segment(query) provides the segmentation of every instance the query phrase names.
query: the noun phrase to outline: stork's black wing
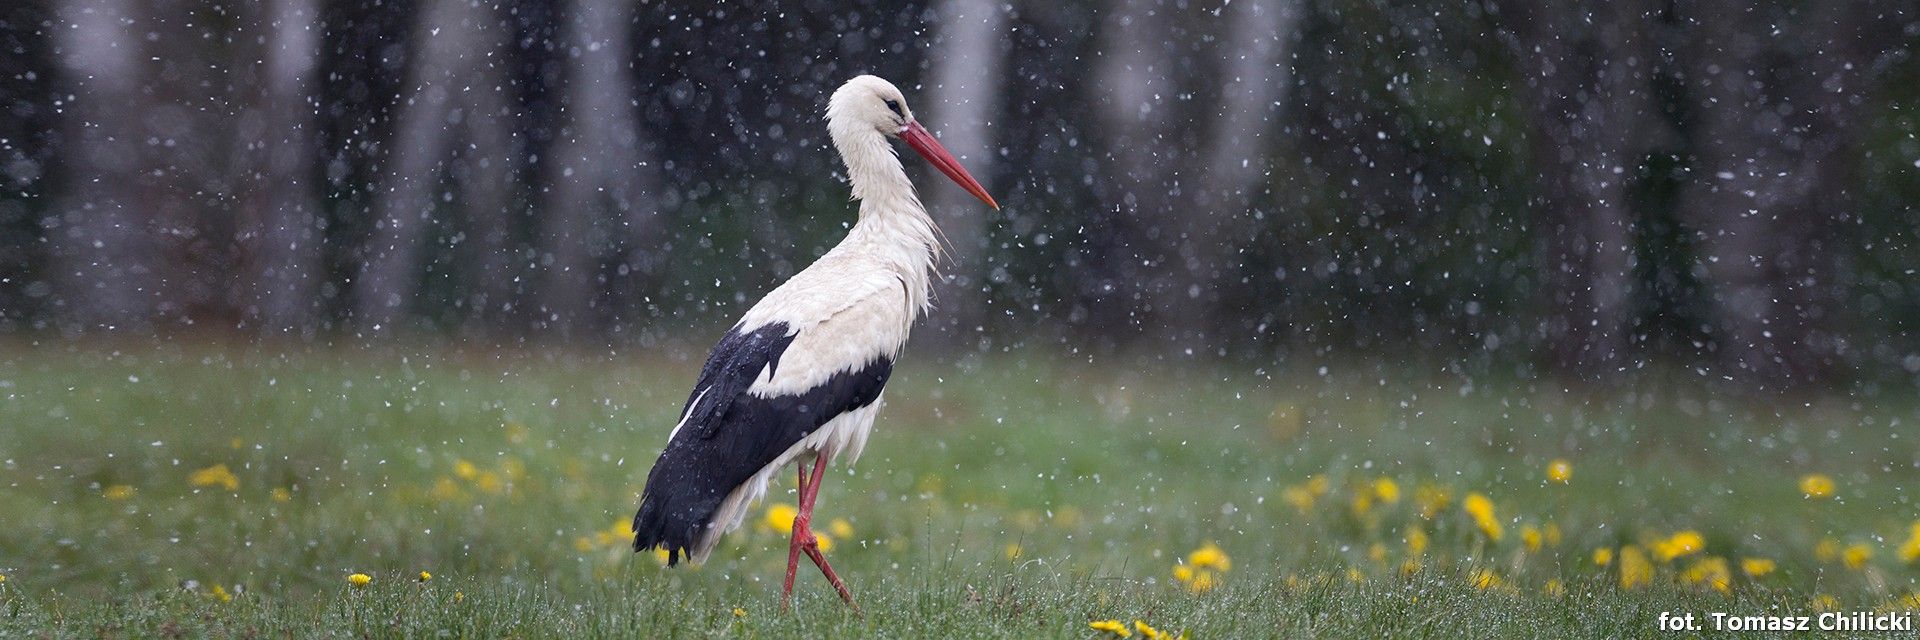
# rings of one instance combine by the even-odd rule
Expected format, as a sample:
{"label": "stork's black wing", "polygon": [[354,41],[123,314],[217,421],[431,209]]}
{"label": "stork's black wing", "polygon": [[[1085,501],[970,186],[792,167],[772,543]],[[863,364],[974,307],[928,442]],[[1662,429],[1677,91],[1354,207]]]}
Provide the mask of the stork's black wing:
{"label": "stork's black wing", "polygon": [[891,372],[892,360],[884,356],[834,374],[824,382],[798,394],[761,397],[746,393],[763,374],[769,377],[778,370],[780,359],[796,338],[786,323],[772,323],[748,332],[732,329],[713,349],[682,413],[680,425],[650,472],[634,522],[636,551],[659,547],[667,548],[671,565],[692,547],[711,523],[716,510],[727,495],[812,432],[841,414],[867,406],[877,399]]}

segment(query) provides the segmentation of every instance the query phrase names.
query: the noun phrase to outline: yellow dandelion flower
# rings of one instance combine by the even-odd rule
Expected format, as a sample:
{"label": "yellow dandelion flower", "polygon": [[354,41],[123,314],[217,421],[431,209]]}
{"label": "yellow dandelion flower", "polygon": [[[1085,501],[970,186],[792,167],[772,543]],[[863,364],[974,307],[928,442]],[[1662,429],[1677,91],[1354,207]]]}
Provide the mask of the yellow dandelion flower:
{"label": "yellow dandelion flower", "polygon": [[122,484],[114,484],[106,487],[102,492],[102,496],[108,500],[117,501],[123,501],[131,498],[136,494],[136,489],[130,485]]}
{"label": "yellow dandelion flower", "polygon": [[1209,592],[1216,586],[1215,574],[1207,571],[1198,571],[1191,582],[1187,583],[1190,591],[1196,594],[1201,594]]}
{"label": "yellow dandelion flower", "polygon": [[1387,562],[1389,555],[1386,545],[1376,542],[1369,545],[1368,552],[1368,556],[1373,562],[1383,564]]}
{"label": "yellow dandelion flower", "polygon": [[791,534],[793,530],[793,524],[798,514],[797,508],[789,504],[782,503],[769,505],[766,510],[763,519],[763,525],[770,530],[783,534]]}
{"label": "yellow dandelion flower", "polygon": [[1361,572],[1358,568],[1349,567],[1346,572],[1346,576],[1349,582],[1357,584],[1364,583],[1366,578],[1365,574]]}
{"label": "yellow dandelion flower", "polygon": [[466,460],[457,458],[452,469],[455,476],[462,480],[471,481],[478,477],[480,472],[477,466]]}
{"label": "yellow dandelion flower", "polygon": [[1374,500],[1372,495],[1367,493],[1361,493],[1353,496],[1350,505],[1353,514],[1358,518],[1364,518],[1372,509]]}
{"label": "yellow dandelion flower", "polygon": [[1433,483],[1423,483],[1416,489],[1415,502],[1423,519],[1431,520],[1447,509],[1451,505],[1452,494],[1445,488]]}
{"label": "yellow dandelion flower", "polygon": [[1561,580],[1556,579],[1549,579],[1543,586],[1542,593],[1550,597],[1559,597],[1565,594],[1565,587]]}
{"label": "yellow dandelion flower", "polygon": [[1189,583],[1195,578],[1195,571],[1193,567],[1185,564],[1176,564],[1173,569],[1173,577],[1178,581],[1182,583]]}
{"label": "yellow dandelion flower", "polygon": [[657,562],[662,565],[667,565],[671,558],[671,554],[665,547],[656,547],[653,551],[653,555]]}
{"label": "yellow dandelion flower", "polygon": [[1397,483],[1390,478],[1380,477],[1373,482],[1372,487],[1373,494],[1382,504],[1395,504],[1401,499],[1401,490]]}
{"label": "yellow dandelion flower", "polygon": [[1224,572],[1231,569],[1231,558],[1218,546],[1212,542],[1208,542],[1189,554],[1187,558],[1188,562],[1196,567],[1206,569],[1212,569]]}
{"label": "yellow dandelion flower", "polygon": [[574,545],[576,551],[583,553],[594,551],[597,546],[594,539],[587,536],[580,536],[575,538]]}
{"label": "yellow dandelion flower", "polygon": [[218,486],[230,492],[238,489],[239,480],[224,463],[215,465],[194,471],[189,476],[189,483],[195,487],[211,487]]}
{"label": "yellow dandelion flower", "polygon": [[1846,547],[1842,553],[1842,562],[1849,569],[1861,569],[1870,561],[1874,554],[1873,549],[1865,543],[1856,543]]}
{"label": "yellow dandelion flower", "polygon": [[734,617],[739,618],[743,618],[747,615],[747,611],[742,608],[737,607],[732,609],[732,613]]}
{"label": "yellow dandelion flower", "polygon": [[1705,541],[1703,536],[1695,530],[1682,530],[1665,539],[1655,542],[1653,548],[1655,557],[1662,562],[1666,562],[1696,553],[1705,548]]}
{"label": "yellow dandelion flower", "polygon": [[1089,622],[1089,628],[1095,631],[1109,634],[1123,638],[1131,637],[1132,633],[1125,624],[1117,620],[1103,620]]}
{"label": "yellow dandelion flower", "polygon": [[1814,552],[1816,559],[1822,562],[1835,562],[1839,560],[1842,552],[1842,546],[1838,541],[1832,538],[1824,538],[1815,545]]}
{"label": "yellow dandelion flower", "polygon": [[1430,541],[1427,534],[1422,530],[1418,528],[1411,528],[1405,536],[1405,541],[1408,552],[1413,555],[1422,555],[1430,545]]}
{"label": "yellow dandelion flower", "polygon": [[369,585],[372,581],[372,577],[366,574],[360,573],[353,573],[346,578],[349,585],[355,588],[363,588]]}
{"label": "yellow dandelion flower", "polygon": [[854,535],[854,531],[849,521],[843,518],[835,518],[829,525],[827,530],[834,536],[847,539],[851,539]]}
{"label": "yellow dandelion flower", "polygon": [[1828,498],[1833,495],[1835,488],[1835,481],[1825,474],[1813,473],[1802,476],[1799,482],[1799,487],[1804,496],[1811,498]]}
{"label": "yellow dandelion flower", "polygon": [[1825,594],[1818,594],[1812,599],[1811,603],[1815,610],[1823,612],[1837,610],[1841,605],[1837,598],[1831,595]]}
{"label": "yellow dandelion flower", "polygon": [[1909,537],[1901,546],[1898,551],[1898,556],[1904,563],[1912,563],[1920,559],[1920,521],[1916,521],[1910,525]]}
{"label": "yellow dandelion flower", "polygon": [[1605,567],[1610,565],[1614,556],[1614,550],[1608,547],[1600,547],[1593,550],[1591,556],[1591,560],[1596,566]]}
{"label": "yellow dandelion flower", "polygon": [[1003,549],[1003,555],[1008,560],[1016,560],[1020,558],[1024,555],[1024,551],[1022,547],[1019,543],[1007,543]]}
{"label": "yellow dandelion flower", "polygon": [[427,571],[420,571],[417,576],[417,580],[422,583],[428,582],[433,579],[433,575]]}
{"label": "yellow dandelion flower", "polygon": [[1137,619],[1133,623],[1135,628],[1144,640],[1161,640],[1170,636],[1142,621]]}
{"label": "yellow dandelion flower", "polygon": [[1777,568],[1776,562],[1768,558],[1754,557],[1741,558],[1740,563],[1743,573],[1752,578],[1759,578],[1773,573]]}
{"label": "yellow dandelion flower", "polygon": [[1562,542],[1563,536],[1561,528],[1555,522],[1547,522],[1542,529],[1544,535],[1545,545],[1551,547],[1556,547]]}
{"label": "yellow dandelion flower", "polygon": [[291,501],[293,497],[290,489],[282,487],[276,487],[270,491],[271,499],[277,502],[286,503]]}
{"label": "yellow dandelion flower", "polygon": [[1421,563],[1417,560],[1411,559],[1407,559],[1402,562],[1399,567],[1399,572],[1401,576],[1406,577],[1411,576],[1419,572],[1422,567]]}
{"label": "yellow dandelion flower", "polygon": [[830,552],[834,546],[834,542],[832,537],[823,533],[816,533],[815,536],[818,547],[821,552]]}
{"label": "yellow dandelion flower", "polygon": [[4,585],[7,580],[7,576],[3,574],[0,574],[0,585]]}
{"label": "yellow dandelion flower", "polygon": [[1570,462],[1564,459],[1555,459],[1550,461],[1546,469],[1546,474],[1549,481],[1560,484],[1568,484],[1573,471]]}
{"label": "yellow dandelion flower", "polygon": [[1503,536],[1503,529],[1501,524],[1495,516],[1495,508],[1491,500],[1482,494],[1476,492],[1468,494],[1463,503],[1463,509],[1470,515],[1481,532],[1492,541],[1499,542]]}
{"label": "yellow dandelion flower", "polygon": [[1282,490],[1282,501],[1304,514],[1313,508],[1315,501],[1315,496],[1310,489],[1301,485],[1289,485]]}
{"label": "yellow dandelion flower", "polygon": [[1524,547],[1527,551],[1532,552],[1538,551],[1541,547],[1543,543],[1543,535],[1539,529],[1531,525],[1525,525],[1520,532],[1520,537]]}
{"label": "yellow dandelion flower", "polygon": [[1476,589],[1485,590],[1495,588],[1501,586],[1503,582],[1498,575],[1487,569],[1479,569],[1471,577],[1471,582]]}
{"label": "yellow dandelion flower", "polygon": [[214,585],[212,589],[207,594],[209,598],[224,603],[232,602],[233,597],[222,585]]}
{"label": "yellow dandelion flower", "polygon": [[1645,585],[1650,582],[1654,572],[1654,568],[1644,552],[1639,547],[1630,545],[1621,549],[1619,554],[1620,566],[1620,583],[1623,588],[1630,589]]}
{"label": "yellow dandelion flower", "polygon": [[1325,495],[1329,489],[1329,482],[1324,476],[1314,475],[1308,477],[1305,484],[1306,488],[1316,496]]}
{"label": "yellow dandelion flower", "polygon": [[1708,586],[1722,593],[1729,593],[1732,578],[1728,563],[1724,558],[1709,556],[1696,561],[1681,574],[1682,581],[1687,583]]}
{"label": "yellow dandelion flower", "polygon": [[505,484],[500,475],[490,470],[480,472],[477,478],[473,480],[475,487],[488,494],[497,494],[502,493],[505,489]]}

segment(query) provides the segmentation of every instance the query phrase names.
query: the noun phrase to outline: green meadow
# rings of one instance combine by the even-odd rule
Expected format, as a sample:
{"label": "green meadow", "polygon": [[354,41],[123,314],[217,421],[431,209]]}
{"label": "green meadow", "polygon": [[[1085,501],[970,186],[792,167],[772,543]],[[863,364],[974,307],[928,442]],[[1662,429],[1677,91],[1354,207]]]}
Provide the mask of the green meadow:
{"label": "green meadow", "polygon": [[667,569],[655,555],[630,553],[624,525],[691,384],[701,353],[672,347],[610,354],[524,348],[502,351],[430,347],[359,350],[217,346],[54,346],[9,342],[0,360],[0,637],[986,637],[1111,638],[1107,620],[1133,637],[1656,636],[1661,612],[1693,613],[1713,636],[1709,613],[1819,616],[1823,612],[1899,613],[1918,605],[1920,434],[1912,395],[1863,393],[1755,402],[1677,372],[1604,387],[1477,379],[1369,365],[1279,369],[1018,353],[943,361],[911,354],[897,371],[872,441],[857,465],[830,468],[815,522],[865,612],[849,610],[804,560],[792,612],[778,608],[786,545],[781,514],[794,500],[789,476],[704,566]]}

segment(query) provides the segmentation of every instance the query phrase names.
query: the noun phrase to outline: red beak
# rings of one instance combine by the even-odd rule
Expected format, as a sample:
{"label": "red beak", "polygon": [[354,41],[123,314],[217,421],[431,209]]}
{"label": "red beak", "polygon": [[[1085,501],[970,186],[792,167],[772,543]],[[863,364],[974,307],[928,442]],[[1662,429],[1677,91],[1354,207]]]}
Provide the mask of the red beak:
{"label": "red beak", "polygon": [[999,206],[986,191],[931,134],[917,122],[909,122],[900,136],[907,144],[944,174],[968,192],[998,211]]}

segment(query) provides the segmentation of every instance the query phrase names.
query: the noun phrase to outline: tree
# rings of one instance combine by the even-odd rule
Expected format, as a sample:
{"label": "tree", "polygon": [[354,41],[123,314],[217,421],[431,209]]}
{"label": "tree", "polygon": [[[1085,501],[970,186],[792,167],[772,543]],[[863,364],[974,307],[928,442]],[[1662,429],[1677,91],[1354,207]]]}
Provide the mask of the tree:
{"label": "tree", "polygon": [[58,218],[46,222],[55,272],[53,278],[65,296],[56,303],[70,330],[109,329],[140,329],[149,327],[161,293],[159,231],[151,226],[152,216],[140,191],[142,153],[140,120],[125,112],[140,105],[140,51],[132,27],[138,19],[130,0],[73,0],[61,6],[58,52],[77,97],[62,125],[65,131],[67,184],[59,193]]}
{"label": "tree", "polygon": [[[257,168],[242,178],[244,190],[236,239],[241,251],[240,289],[243,293],[243,316],[268,334],[309,333],[315,328],[318,285],[324,276],[320,272],[321,215],[312,159],[318,152],[314,104],[310,102],[315,89],[315,71],[323,43],[317,0],[272,0],[259,14],[271,36],[264,38],[264,62],[254,107],[244,116],[263,133],[258,140],[242,139],[250,165]],[[241,131],[253,131],[254,126],[241,126]]]}
{"label": "tree", "polygon": [[[948,0],[939,6],[940,33],[934,48],[930,101],[920,111],[928,115],[925,120],[938,126],[940,141],[992,191],[993,136],[988,125],[1000,111],[1007,19],[994,0]],[[986,223],[989,212],[962,190],[934,187],[930,196],[929,209],[950,242],[944,280],[935,291],[943,310],[939,324],[951,330],[941,332],[952,345],[967,345],[975,330],[986,318],[985,295],[988,273],[981,257],[987,253],[991,234]]]}
{"label": "tree", "polygon": [[1633,327],[1631,304],[1636,216],[1628,201],[1629,183],[1643,161],[1653,125],[1652,65],[1656,57],[1647,32],[1654,11],[1644,0],[1599,1],[1547,0],[1504,3],[1497,8],[1510,50],[1522,76],[1521,96],[1527,106],[1527,137],[1536,174],[1532,200],[1538,208],[1541,238],[1537,256],[1545,276],[1546,315],[1542,324],[1552,363],[1565,372],[1590,376],[1622,368],[1630,349]]}
{"label": "tree", "polygon": [[484,314],[491,305],[503,305],[511,277],[507,272],[508,196],[515,177],[507,83],[503,68],[506,43],[493,10],[471,0],[429,0],[412,40],[413,89],[403,102],[375,206],[378,221],[355,283],[355,315],[364,333],[377,335],[392,332],[419,292],[423,268],[421,253],[436,214],[449,198],[435,198],[443,179],[458,188],[460,210],[468,214],[466,250],[473,273],[465,280],[477,287],[468,301],[474,314]]}
{"label": "tree", "polygon": [[[647,265],[642,246],[658,232],[657,211],[651,199],[658,189],[655,165],[646,157],[635,107],[636,94],[628,66],[634,55],[627,29],[633,21],[631,3],[620,0],[572,0],[563,26],[567,63],[560,132],[548,159],[547,191],[541,205],[541,250],[545,271],[539,296],[541,319],[564,331],[574,328],[591,314],[601,281],[603,262],[620,257],[628,270],[643,271]],[[614,255],[622,247],[628,248],[625,256]]]}

